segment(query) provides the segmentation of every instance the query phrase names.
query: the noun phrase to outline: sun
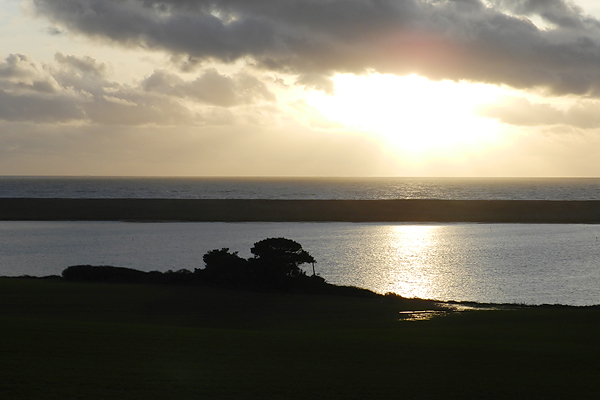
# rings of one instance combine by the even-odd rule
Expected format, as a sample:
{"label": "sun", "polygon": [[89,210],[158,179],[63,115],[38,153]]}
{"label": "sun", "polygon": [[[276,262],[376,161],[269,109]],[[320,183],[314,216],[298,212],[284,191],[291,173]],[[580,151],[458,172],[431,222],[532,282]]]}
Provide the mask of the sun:
{"label": "sun", "polygon": [[491,85],[446,81],[434,82],[416,75],[402,77],[380,74],[371,74],[367,76],[359,76],[348,74],[341,74],[334,77],[335,95],[328,96],[316,93],[307,99],[307,103],[314,107],[330,120],[338,122],[350,129],[359,130],[375,137],[385,145],[399,151],[422,154],[447,153],[476,150],[491,146],[497,141],[500,124],[494,120],[477,115],[477,108],[493,102],[503,94],[503,90]]}

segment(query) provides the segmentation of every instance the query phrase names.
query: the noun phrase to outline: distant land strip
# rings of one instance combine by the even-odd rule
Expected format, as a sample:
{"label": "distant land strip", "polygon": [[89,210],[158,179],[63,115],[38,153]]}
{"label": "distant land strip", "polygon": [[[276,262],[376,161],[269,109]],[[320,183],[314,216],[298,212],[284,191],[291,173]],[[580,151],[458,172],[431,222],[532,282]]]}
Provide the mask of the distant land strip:
{"label": "distant land strip", "polygon": [[53,198],[0,198],[0,220],[45,221],[125,221],[148,222],[188,221],[203,222],[396,222],[472,222],[507,223],[600,223],[600,201],[481,200],[424,200],[420,199],[388,200],[273,200],[251,199],[75,199]]}

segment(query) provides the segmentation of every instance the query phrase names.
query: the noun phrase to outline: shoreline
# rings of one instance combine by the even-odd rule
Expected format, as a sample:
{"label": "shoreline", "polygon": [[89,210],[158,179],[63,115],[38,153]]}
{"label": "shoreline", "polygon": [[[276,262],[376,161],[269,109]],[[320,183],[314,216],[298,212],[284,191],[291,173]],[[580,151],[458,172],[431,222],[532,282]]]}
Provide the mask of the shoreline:
{"label": "shoreline", "polygon": [[412,199],[394,200],[273,200],[251,199],[80,199],[58,198],[0,198],[0,221],[120,221],[143,222],[468,222],[491,223],[559,223],[600,224],[600,201],[494,200],[416,200]]}

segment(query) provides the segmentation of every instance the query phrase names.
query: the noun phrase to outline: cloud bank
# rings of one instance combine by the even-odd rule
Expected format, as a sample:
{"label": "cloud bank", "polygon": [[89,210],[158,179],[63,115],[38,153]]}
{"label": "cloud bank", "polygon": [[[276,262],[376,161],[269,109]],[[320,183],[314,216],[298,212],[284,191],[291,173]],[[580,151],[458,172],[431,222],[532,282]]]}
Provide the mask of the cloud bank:
{"label": "cloud bank", "polygon": [[[432,175],[551,175],[599,175],[598,152],[600,145],[600,22],[565,0],[22,0],[32,5],[45,27],[36,22],[36,46],[59,49],[54,56],[25,47],[0,55],[0,172],[7,174],[169,175],[400,175],[409,176]],[[370,74],[368,85],[376,74],[407,75],[413,73],[428,79],[478,82],[524,89],[520,92],[496,88],[511,97],[478,109],[479,116],[500,121],[498,141],[486,148],[473,147],[450,153],[432,151],[419,154],[389,145],[411,139],[415,128],[403,118],[402,102],[414,102],[413,92],[386,86],[380,99],[350,91],[344,95],[357,98],[358,108],[343,109],[341,75],[335,77],[340,97],[327,97],[301,87],[334,93],[335,74]],[[388,114],[398,120],[384,133],[331,120],[336,113],[320,105],[337,103],[342,113],[369,114],[368,102],[386,101]],[[445,103],[464,100],[466,96],[429,102],[431,95],[420,91],[423,110],[429,110],[416,118],[440,118]],[[442,128],[448,137],[462,128],[457,121]],[[120,64],[131,77],[112,70]]]}
{"label": "cloud bank", "polygon": [[0,120],[17,122],[24,121],[39,123],[65,123],[80,122],[109,125],[201,125],[207,123],[225,123],[229,115],[227,108],[275,101],[275,97],[260,80],[241,71],[231,76],[221,74],[212,68],[201,71],[194,80],[186,81],[177,75],[161,70],[156,71],[135,85],[126,85],[109,79],[108,66],[90,57],[78,57],[57,53],[52,65],[40,64],[23,54],[13,54],[0,61]]}
{"label": "cloud bank", "polygon": [[509,85],[516,88],[544,88],[554,94],[600,94],[600,21],[583,13],[573,2],[562,0],[234,0],[34,0],[37,12],[54,22],[55,28],[127,46],[166,51],[187,67],[209,61],[230,63],[242,60],[263,69],[294,74],[300,84],[331,92],[332,84],[326,79],[336,73],[364,73],[370,71],[403,75],[414,73],[436,80],[462,80]]}

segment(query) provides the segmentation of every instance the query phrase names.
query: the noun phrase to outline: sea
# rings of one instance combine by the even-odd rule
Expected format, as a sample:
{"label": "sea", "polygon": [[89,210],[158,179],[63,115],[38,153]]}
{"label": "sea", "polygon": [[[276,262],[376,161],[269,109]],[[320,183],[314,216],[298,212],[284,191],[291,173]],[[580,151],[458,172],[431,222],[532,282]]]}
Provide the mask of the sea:
{"label": "sea", "polygon": [[150,177],[134,178],[112,177],[42,177],[0,176],[0,197],[21,198],[171,198],[194,199],[420,199],[486,200],[491,199],[514,200],[600,200],[600,178],[326,178],[280,178],[276,177],[252,178],[219,177],[197,178],[170,178]]}
{"label": "sea", "polygon": [[[469,301],[489,303],[556,304],[583,306],[600,304],[600,225],[568,224],[388,223],[154,223],[43,221],[0,221],[0,276],[44,276],[60,274],[67,266],[83,264],[116,266],[160,271],[203,268],[202,256],[209,250],[227,248],[249,258],[252,244],[267,237],[285,237],[298,241],[317,261],[315,271],[330,283],[362,287],[378,292],[445,301]],[[0,176],[0,198],[150,198],[351,199],[437,199],[600,200],[600,179],[591,178],[228,178],[150,178],[34,177]]]}

